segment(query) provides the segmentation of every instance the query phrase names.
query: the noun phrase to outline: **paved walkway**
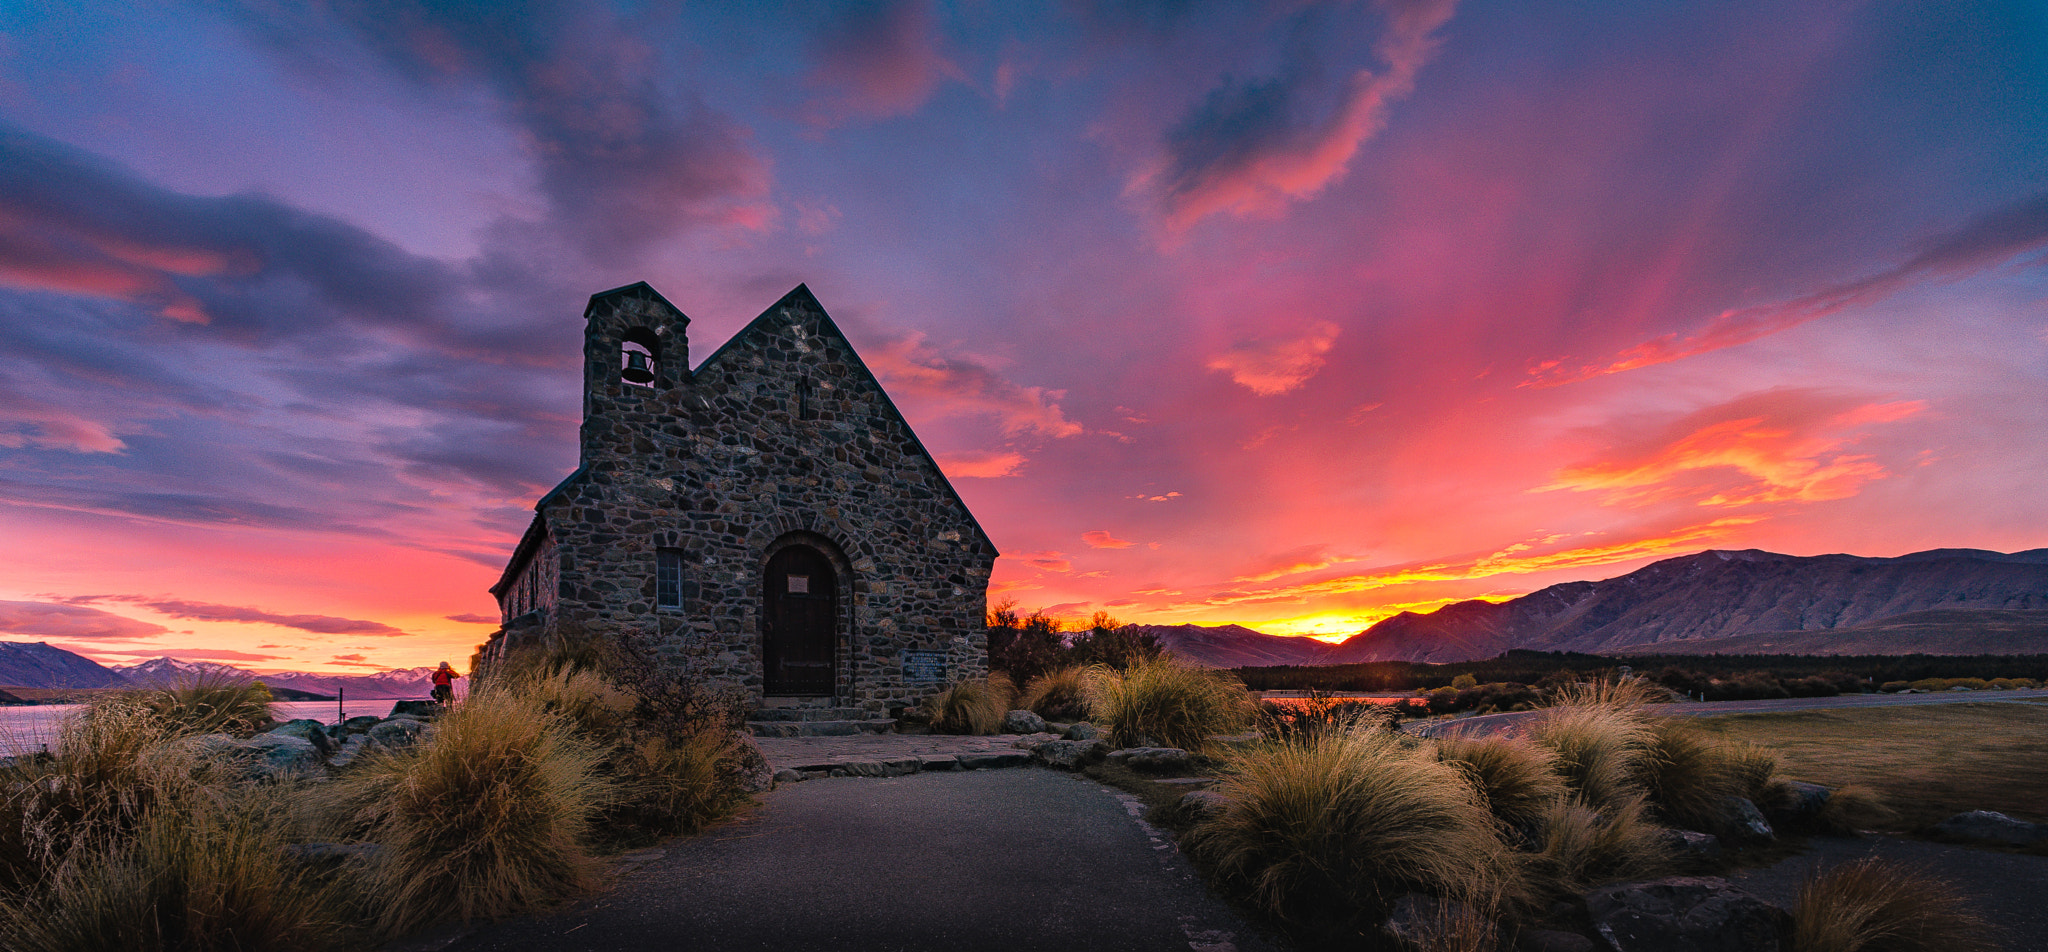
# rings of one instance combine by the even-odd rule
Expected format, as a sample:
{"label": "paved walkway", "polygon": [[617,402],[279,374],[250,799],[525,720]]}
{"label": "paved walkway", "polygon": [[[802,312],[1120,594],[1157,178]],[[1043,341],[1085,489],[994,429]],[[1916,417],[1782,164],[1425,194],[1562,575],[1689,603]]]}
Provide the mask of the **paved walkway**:
{"label": "paved walkway", "polygon": [[991,754],[1028,754],[1030,746],[1059,736],[1055,734],[972,736],[891,733],[824,737],[752,738],[765,756],[772,770],[793,769],[812,774],[857,762],[883,762],[909,758],[924,759],[954,757]]}
{"label": "paved walkway", "polygon": [[1207,889],[1167,836],[1143,823],[1136,799],[1074,775],[1037,769],[916,774],[883,779],[830,779],[780,786],[747,818],[698,837],[673,841],[602,895],[551,915],[491,923],[445,947],[462,952],[656,949],[783,952],[866,950],[1190,950],[1194,952],[1268,952],[1275,949]]}
{"label": "paved walkway", "polygon": [[[2023,689],[1909,694],[1863,694],[1813,698],[1792,698],[1742,701],[1686,702],[1646,705],[1643,709],[1649,713],[1666,716],[1708,716],[1738,713],[1758,713],[1802,710],[1960,703],[2015,702],[2048,703],[2048,691]],[[1435,736],[1445,733],[1491,733],[1510,728],[1522,721],[1540,714],[1541,710],[1493,714],[1441,720],[1412,721],[1402,727],[1408,732],[1425,736]]]}

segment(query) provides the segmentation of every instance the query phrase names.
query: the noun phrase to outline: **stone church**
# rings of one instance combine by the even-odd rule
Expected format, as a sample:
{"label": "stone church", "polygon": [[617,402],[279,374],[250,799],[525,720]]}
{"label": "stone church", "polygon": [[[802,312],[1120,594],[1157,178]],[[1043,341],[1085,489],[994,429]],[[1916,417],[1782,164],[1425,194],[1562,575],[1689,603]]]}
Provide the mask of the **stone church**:
{"label": "stone church", "polygon": [[997,550],[890,399],[808,288],[799,285],[691,370],[685,315],[644,282],[593,295],[585,312],[584,392],[579,467],[537,502],[535,516],[492,591],[505,625],[481,653],[486,663],[523,639],[544,639],[565,621],[595,632],[637,630],[703,678],[743,688],[757,707],[837,707],[892,714],[952,681],[986,675],[985,592]]}

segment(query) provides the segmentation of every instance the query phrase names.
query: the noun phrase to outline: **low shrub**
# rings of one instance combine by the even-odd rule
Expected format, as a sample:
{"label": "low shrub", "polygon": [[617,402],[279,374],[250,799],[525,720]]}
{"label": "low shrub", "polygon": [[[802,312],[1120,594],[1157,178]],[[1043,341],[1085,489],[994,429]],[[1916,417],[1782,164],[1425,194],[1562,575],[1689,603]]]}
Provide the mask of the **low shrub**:
{"label": "low shrub", "polygon": [[1972,912],[1956,888],[1931,876],[1875,857],[1845,863],[1807,879],[1793,906],[1793,948],[1800,952],[1987,952],[1997,947],[1988,924]]}
{"label": "low shrub", "polygon": [[565,719],[536,699],[504,688],[476,692],[445,714],[416,749],[374,758],[323,790],[319,800],[328,822],[384,846],[388,856],[371,874],[373,892],[380,898],[379,927],[397,933],[449,915],[466,919],[499,916],[582,891],[593,884],[596,867],[586,848],[591,819],[615,797],[613,786],[596,772],[601,753],[576,736]]}
{"label": "low shrub", "polygon": [[1537,827],[1553,803],[1567,795],[1567,787],[1552,765],[1551,753],[1519,735],[1496,735],[1481,737],[1452,736],[1438,741],[1435,746],[1436,757],[1458,769],[1483,799],[1492,815],[1508,828],[1522,834]]}
{"label": "low shrub", "polygon": [[1599,883],[1653,877],[1670,869],[1672,857],[1661,836],[1661,829],[1646,818],[1644,801],[1634,800],[1613,803],[1598,811],[1579,798],[1567,797],[1552,801],[1537,825],[1533,850],[1525,868],[1529,886],[1540,895],[1552,899],[1568,897]]}
{"label": "low shrub", "polygon": [[1087,668],[1079,666],[1069,666],[1048,671],[1042,675],[1031,680],[1024,690],[1018,702],[1021,708],[1030,710],[1050,721],[1070,722],[1087,719],[1090,715],[1087,698]]}
{"label": "low shrub", "polygon": [[1554,766],[1565,782],[1597,810],[1638,799],[1644,795],[1640,766],[1655,736],[1643,718],[1631,708],[1602,702],[1595,698],[1589,703],[1548,709],[1536,718],[1529,731],[1532,741],[1552,752]]}
{"label": "low shrub", "polygon": [[1457,768],[1438,760],[1433,752],[1385,731],[1357,729],[1251,748],[1227,755],[1225,776],[1216,788],[1227,804],[1190,831],[1190,848],[1213,865],[1222,881],[1265,910],[1298,923],[1335,916],[1375,922],[1401,894],[1411,891],[1486,902],[1489,897],[1471,895],[1477,883],[1502,884],[1509,861],[1491,815]]}
{"label": "low shrub", "polygon": [[1108,727],[1110,744],[1119,748],[1154,743],[1196,751],[1206,750],[1211,736],[1245,730],[1256,708],[1252,697],[1242,684],[1227,674],[1183,663],[1168,655],[1135,664],[1125,670],[1093,669],[1089,682],[1090,707],[1096,717]]}
{"label": "low shrub", "polygon": [[1010,705],[1014,691],[1008,679],[999,673],[986,679],[959,682],[926,699],[923,706],[929,718],[931,730],[937,733],[976,735],[989,735],[997,732]]}

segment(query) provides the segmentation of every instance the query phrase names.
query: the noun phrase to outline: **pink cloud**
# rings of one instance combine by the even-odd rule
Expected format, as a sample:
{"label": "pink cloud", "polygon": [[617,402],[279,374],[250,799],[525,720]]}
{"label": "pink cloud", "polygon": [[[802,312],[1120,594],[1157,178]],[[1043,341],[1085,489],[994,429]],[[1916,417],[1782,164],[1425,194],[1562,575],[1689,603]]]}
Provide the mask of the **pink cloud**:
{"label": "pink cloud", "polygon": [[1453,14],[1457,0],[1405,0],[1385,5],[1388,22],[1374,50],[1386,68],[1354,72],[1329,116],[1303,123],[1295,117],[1301,77],[1283,76],[1264,83],[1226,84],[1216,89],[1169,134],[1168,153],[1134,179],[1129,191],[1157,195],[1169,233],[1180,233],[1208,215],[1224,213],[1240,216],[1274,213],[1291,202],[1310,198],[1343,175],[1362,144],[1384,126],[1389,105],[1413,91],[1415,75],[1436,51],[1435,33]]}
{"label": "pink cloud", "polygon": [[1064,392],[1017,385],[972,359],[945,356],[925,346],[921,337],[914,336],[888,343],[870,353],[867,362],[897,399],[921,404],[925,410],[940,416],[985,414],[995,417],[1003,432],[1009,435],[1032,434],[1056,438],[1078,436],[1086,430],[1067,417],[1058,402]]}
{"label": "pink cloud", "polygon": [[31,637],[132,639],[152,637],[170,632],[165,626],[134,619],[86,606],[32,601],[0,601],[0,633]]}
{"label": "pink cloud", "polygon": [[1090,530],[1083,533],[1081,537],[1084,542],[1092,548],[1120,549],[1130,547],[1135,544],[1131,541],[1114,538],[1111,533],[1105,530]]}
{"label": "pink cloud", "polygon": [[1273,396],[1298,388],[1320,371],[1339,334],[1339,328],[1330,322],[1317,322],[1298,337],[1249,341],[1236,344],[1223,354],[1211,359],[1205,366],[1211,370],[1227,373],[1233,381],[1261,396]]}
{"label": "pink cloud", "polygon": [[999,478],[1017,475],[1017,470],[1028,460],[1020,454],[1013,452],[970,452],[941,455],[937,460],[941,468],[951,478]]}
{"label": "pink cloud", "polygon": [[938,51],[937,24],[928,3],[923,0],[897,0],[893,2],[853,5],[817,38],[814,48],[815,64],[804,80],[816,95],[805,111],[807,120],[819,126],[836,126],[853,117],[880,118],[909,114],[923,106],[944,79],[962,79],[962,71]]}

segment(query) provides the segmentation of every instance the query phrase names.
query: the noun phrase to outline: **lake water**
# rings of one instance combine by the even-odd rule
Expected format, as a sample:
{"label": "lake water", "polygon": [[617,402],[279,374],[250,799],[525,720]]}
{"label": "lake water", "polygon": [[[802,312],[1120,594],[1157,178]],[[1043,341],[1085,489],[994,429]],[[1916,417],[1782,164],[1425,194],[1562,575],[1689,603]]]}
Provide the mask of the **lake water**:
{"label": "lake water", "polygon": [[[44,744],[54,744],[57,731],[66,716],[83,706],[74,704],[0,706],[0,756],[40,750]],[[324,723],[335,723],[340,709],[336,701],[312,701],[308,702],[274,702],[271,706],[274,718],[280,721],[304,718],[318,719]],[[349,701],[345,709],[348,716],[371,714],[383,716],[389,713],[396,699],[360,699]]]}

